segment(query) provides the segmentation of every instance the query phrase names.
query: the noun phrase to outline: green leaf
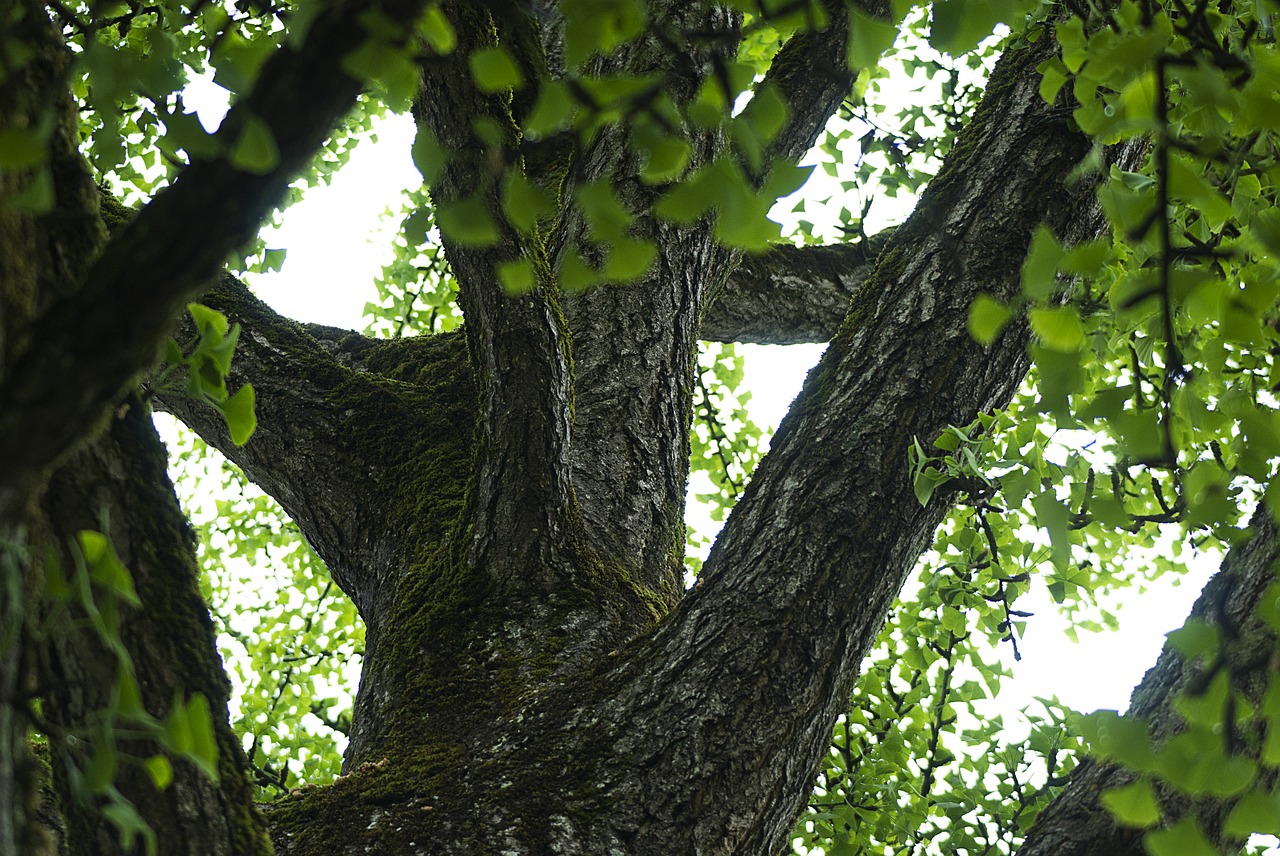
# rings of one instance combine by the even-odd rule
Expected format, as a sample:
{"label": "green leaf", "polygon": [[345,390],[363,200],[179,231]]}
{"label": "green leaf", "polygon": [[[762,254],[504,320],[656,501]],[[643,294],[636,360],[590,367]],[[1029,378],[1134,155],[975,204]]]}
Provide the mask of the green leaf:
{"label": "green leaf", "polygon": [[287,249],[281,248],[276,249],[268,249],[264,250],[263,263],[265,270],[277,272],[281,270],[285,261],[287,254]]}
{"label": "green leaf", "polygon": [[617,47],[641,35],[645,30],[648,21],[645,5],[641,0],[565,0],[562,4],[564,27],[565,60],[572,67],[579,66],[597,53],[607,55]]}
{"label": "green leaf", "polygon": [[1071,542],[1069,526],[1072,512],[1054,495],[1053,489],[1049,489],[1033,498],[1032,505],[1035,511],[1037,523],[1045,529],[1050,538],[1052,563],[1059,572],[1066,570],[1070,562],[1071,554]]}
{"label": "green leaf", "polygon": [[434,184],[439,178],[447,161],[447,154],[432,131],[424,125],[419,125],[411,151],[413,163],[428,185]]}
{"label": "green leaf", "polygon": [[192,751],[193,741],[186,706],[177,698],[163,724],[165,745],[174,753],[185,757]]}
{"label": "green leaf", "polygon": [[245,39],[235,28],[231,28],[217,41],[217,49],[210,58],[210,63],[215,69],[214,82],[233,93],[246,93],[251,89],[263,65],[276,49],[276,43],[270,38]]}
{"label": "green leaf", "polygon": [[113,545],[105,534],[92,530],[82,530],[77,535],[77,540],[91,578],[104,586],[127,603],[135,607],[141,606],[141,602],[136,592],[131,575],[121,561]]}
{"label": "green leaf", "polygon": [[658,252],[656,244],[649,241],[625,239],[613,241],[602,274],[610,281],[620,283],[631,282],[642,278],[651,268],[657,258]]}
{"label": "green leaf", "polygon": [[968,331],[975,341],[985,346],[990,345],[1010,319],[1012,314],[1007,305],[997,300],[988,293],[983,292],[978,295],[971,306],[968,321]]}
{"label": "green leaf", "polygon": [[951,480],[948,476],[935,469],[922,469],[913,480],[913,489],[916,497],[922,507],[927,505],[936,489]]}
{"label": "green leaf", "polygon": [[1206,620],[1192,617],[1188,619],[1182,627],[1167,633],[1168,645],[1189,661],[1201,657],[1209,657],[1218,651],[1220,639],[1217,627]]}
{"label": "green leaf", "polygon": [[211,710],[207,700],[202,694],[193,694],[186,706],[186,721],[190,738],[190,747],[188,758],[199,767],[210,780],[217,782],[219,778],[217,766],[218,762],[218,750]]}
{"label": "green leaf", "polygon": [[528,137],[535,140],[545,138],[570,127],[577,111],[577,106],[566,85],[561,81],[543,81],[537,99],[525,125],[525,132]]}
{"label": "green leaf", "polygon": [[196,113],[180,113],[176,111],[163,118],[167,133],[161,144],[167,146],[169,151],[184,150],[191,159],[216,157],[221,151],[221,144],[215,136],[206,132]]}
{"label": "green leaf", "polygon": [[436,210],[436,218],[443,235],[448,239],[463,247],[480,248],[494,245],[498,242],[500,235],[498,228],[488,210],[482,197],[474,196],[442,205]]}
{"label": "green leaf", "polygon": [[1069,78],[1070,73],[1062,60],[1056,57],[1052,57],[1041,64],[1037,69],[1042,75],[1039,92],[1044,101],[1049,104],[1054,103],[1060,90]]}
{"label": "green leaf", "polygon": [[274,135],[265,121],[253,115],[245,116],[238,138],[228,151],[228,159],[236,169],[256,175],[264,175],[278,167],[280,155]]}
{"label": "green leaf", "polygon": [[1160,821],[1161,813],[1152,783],[1145,776],[1127,785],[1104,792],[1099,799],[1121,826],[1144,828],[1152,826]]}
{"label": "green leaf", "polygon": [[230,325],[228,319],[224,314],[198,303],[189,303],[187,307],[189,312],[202,335],[212,332],[219,338],[225,337],[229,331]]}
{"label": "green leaf", "polygon": [[527,293],[537,285],[537,276],[533,265],[526,259],[521,258],[501,263],[497,269],[499,282],[506,293],[514,296]]}
{"label": "green leaf", "polygon": [[113,739],[108,735],[100,737],[95,743],[93,755],[84,770],[86,784],[95,793],[101,793],[113,784],[117,767],[118,755]]}
{"label": "green leaf", "polygon": [[1164,433],[1159,421],[1159,414],[1151,408],[1138,411],[1125,411],[1110,420],[1112,429],[1118,436],[1124,453],[1136,461],[1155,461],[1160,459],[1164,452]]}
{"label": "green leaf", "polygon": [[8,203],[13,209],[39,215],[52,211],[56,198],[52,175],[49,165],[45,162],[34,169],[31,181],[27,187],[9,198]]}
{"label": "green leaf", "polygon": [[456,33],[448,19],[441,10],[438,4],[432,4],[425,11],[419,25],[419,31],[426,39],[428,43],[435,52],[442,56],[450,54],[456,49],[457,41]]}
{"label": "green leaf", "polygon": [[1219,856],[1219,852],[1205,836],[1201,830],[1193,814],[1189,814],[1170,827],[1150,832],[1144,836],[1144,843],[1150,856]]}
{"label": "green leaf", "polygon": [[883,53],[892,46],[897,37],[898,26],[870,17],[855,7],[849,7],[849,38],[847,50],[847,61],[850,68],[855,70],[876,68]]}
{"label": "green leaf", "polygon": [[157,843],[155,833],[137,811],[135,807],[121,797],[103,806],[99,809],[103,817],[115,827],[119,835],[122,847],[125,852],[133,852],[138,838],[143,838],[146,856],[157,856]]}
{"label": "green leaf", "polygon": [[480,91],[487,93],[492,93],[521,88],[524,83],[524,78],[513,58],[503,47],[489,47],[474,51],[469,57],[469,66],[473,80]]}
{"label": "green leaf", "polygon": [[634,142],[644,159],[644,166],[641,172],[641,179],[648,184],[661,184],[678,179],[684,172],[688,165],[692,149],[689,143],[683,139],[675,136],[668,136],[652,130],[652,126],[646,125],[650,132],[646,133],[637,132]]}
{"label": "green leaf", "polygon": [[172,781],[173,777],[172,765],[167,757],[161,754],[157,754],[145,759],[143,764],[154,786],[159,790],[165,790]]}
{"label": "green leaf", "polygon": [[1027,256],[1022,267],[1022,285],[1024,293],[1032,300],[1040,302],[1048,301],[1058,289],[1056,271],[1066,252],[1047,226],[1041,225],[1034,232]]}
{"label": "green leaf", "polygon": [[1079,719],[1080,732],[1095,755],[1106,760],[1113,760],[1136,771],[1150,771],[1155,763],[1155,754],[1152,748],[1147,724],[1139,719],[1121,716],[1114,711],[1103,710]]}
{"label": "green leaf", "polygon": [[1226,835],[1245,840],[1250,834],[1280,835],[1280,795],[1253,791],[1244,795],[1233,808],[1226,822],[1223,830]]}
{"label": "green leaf", "polygon": [[1224,194],[1206,180],[1204,165],[1193,161],[1188,155],[1174,154],[1169,159],[1169,191],[1172,197],[1180,199],[1194,206],[1204,213],[1211,228],[1219,229],[1233,214],[1231,203]]}
{"label": "green leaf", "polygon": [[933,5],[929,40],[931,45],[940,51],[957,56],[974,49],[980,41],[990,35],[1001,17],[996,4],[985,0],[935,0]]}
{"label": "green leaf", "polygon": [[1076,310],[1070,306],[1048,308],[1034,307],[1028,313],[1031,328],[1046,348],[1059,352],[1070,353],[1079,351],[1085,343],[1084,330]]}
{"label": "green leaf", "polygon": [[237,446],[243,446],[253,433],[256,427],[255,398],[254,390],[252,384],[244,384],[235,394],[216,405],[223,416],[233,443]]}
{"label": "green leaf", "polygon": [[551,217],[555,211],[555,204],[550,194],[535,186],[525,175],[523,171],[514,168],[507,171],[504,182],[502,203],[503,211],[509,222],[523,234],[531,234],[540,219]]}
{"label": "green leaf", "polygon": [[117,678],[112,708],[123,716],[147,716],[142,701],[140,689],[130,667],[122,663],[117,673]]}
{"label": "green leaf", "polygon": [[357,48],[343,57],[340,66],[345,73],[356,80],[376,84],[378,93],[392,109],[401,112],[408,110],[421,85],[421,74],[415,62],[407,56],[403,50],[379,36],[371,35]]}
{"label": "green leaf", "polygon": [[48,138],[35,129],[27,128],[0,128],[0,169],[24,169],[44,162],[48,156]]}
{"label": "green leaf", "polygon": [[601,180],[582,185],[577,192],[577,201],[583,212],[592,238],[598,242],[606,242],[615,241],[623,237],[633,218],[617,198],[609,181]]}

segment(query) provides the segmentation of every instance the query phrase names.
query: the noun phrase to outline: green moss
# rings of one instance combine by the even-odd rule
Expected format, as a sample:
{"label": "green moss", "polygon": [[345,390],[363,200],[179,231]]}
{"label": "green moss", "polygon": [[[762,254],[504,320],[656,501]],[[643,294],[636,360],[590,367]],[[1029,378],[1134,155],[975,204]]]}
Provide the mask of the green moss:
{"label": "green moss", "polygon": [[114,235],[131,220],[135,212],[122,204],[110,192],[106,184],[101,184],[99,188],[99,205],[101,217],[108,233]]}

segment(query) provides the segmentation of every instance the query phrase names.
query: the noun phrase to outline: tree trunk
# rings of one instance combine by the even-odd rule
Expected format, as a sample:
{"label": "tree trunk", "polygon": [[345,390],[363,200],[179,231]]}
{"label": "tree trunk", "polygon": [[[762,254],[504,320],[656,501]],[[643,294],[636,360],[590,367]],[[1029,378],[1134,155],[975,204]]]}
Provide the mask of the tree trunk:
{"label": "tree trunk", "polygon": [[[160,798],[136,766],[114,781],[156,832],[162,853],[266,853],[266,845],[225,710],[227,692],[195,581],[191,546],[135,385],[184,302],[199,292],[244,328],[231,381],[253,381],[260,401],[255,437],[237,448],[213,411],[160,389],[156,399],[229,456],[292,515],[368,623],[366,655],[344,776],[330,786],[303,789],[264,811],[276,854],[771,853],[783,848],[870,642],[952,498],[915,501],[907,449],[1007,402],[1027,371],[1027,328],[1015,322],[987,348],[965,332],[970,304],[980,291],[1011,300],[1033,229],[1046,220],[1068,244],[1104,230],[1091,181],[1065,183],[1090,146],[1040,94],[1037,67],[1057,51],[1052,35],[1014,45],[996,68],[985,99],[912,218],[879,248],[784,250],[745,263],[718,245],[709,217],[684,226],[637,215],[634,233],[657,241],[659,257],[642,282],[565,296],[556,277],[588,243],[591,225],[567,190],[545,241],[503,226],[493,247],[446,246],[468,322],[464,334],[385,343],[283,320],[216,269],[276,201],[360,88],[338,64],[359,42],[364,3],[327,6],[298,45],[274,54],[253,94],[229,116],[226,135],[252,114],[270,119],[282,158],[265,177],[239,171],[222,157],[196,163],[97,252],[101,231],[82,165],[72,171],[80,197],[58,205],[80,216],[73,298],[26,274],[4,281],[0,381],[0,537],[25,532],[66,570],[78,561],[70,546],[85,530],[102,530],[131,574],[141,609],[120,608],[119,638],[141,680],[140,705],[159,719],[196,692],[212,707],[219,754],[217,782],[180,763]],[[635,159],[618,133],[530,148],[518,135],[524,103],[475,89],[467,54],[501,40],[530,68],[555,69],[561,33],[541,5],[443,3],[459,35],[459,51],[427,63],[417,119],[454,158],[430,191],[441,207],[465,198],[501,210],[493,163],[547,189],[606,179],[625,203],[647,212],[658,192],[637,179]],[[700,336],[781,340],[824,336],[839,329],[689,594],[682,591],[680,560],[695,343]],[[41,725],[63,754],[118,701],[119,650],[83,627],[34,643],[30,603],[50,566],[21,555],[21,580],[7,550],[5,613],[26,612],[25,632],[0,663],[0,853],[27,833],[19,777],[31,712],[24,683],[40,677]],[[716,3],[655,4],[654,32],[601,62],[599,73],[669,73],[673,99],[688,101],[734,46],[739,21]],[[795,38],[779,55],[765,83],[788,94],[793,108],[767,154],[799,158],[849,90],[847,10],[832,3],[827,29]],[[114,832],[75,799],[73,775],[59,773],[70,853],[120,853]],[[38,258],[30,236],[48,225],[31,218],[4,223],[5,258]],[[539,280],[530,292],[509,296],[494,275],[500,263],[528,259]],[[728,144],[721,134],[698,130],[691,138],[693,166],[712,163]],[[692,62],[677,62],[659,33],[704,32]],[[393,23],[413,20],[423,3],[378,4]],[[1107,161],[1134,169],[1142,145],[1108,151]],[[794,298],[798,282],[821,286],[819,309]],[[42,9],[27,10],[52,40]]]}

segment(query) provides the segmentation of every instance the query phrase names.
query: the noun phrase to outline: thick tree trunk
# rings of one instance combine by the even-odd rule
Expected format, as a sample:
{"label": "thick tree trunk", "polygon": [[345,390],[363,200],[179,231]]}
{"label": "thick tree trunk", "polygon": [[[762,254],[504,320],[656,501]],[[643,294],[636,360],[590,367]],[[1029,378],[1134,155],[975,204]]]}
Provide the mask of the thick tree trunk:
{"label": "thick tree trunk", "polygon": [[[417,117],[454,157],[431,190],[439,206],[470,197],[498,213],[500,190],[494,164],[562,194],[558,221],[534,239],[502,224],[494,247],[446,246],[468,322],[464,334],[388,344],[285,321],[226,279],[206,299],[245,327],[232,381],[252,380],[259,392],[259,430],[245,447],[233,446],[215,414],[163,389],[156,398],[244,468],[292,514],[368,624],[367,651],[344,776],[331,786],[303,789],[265,812],[277,854],[771,853],[783,847],[862,660],[902,582],[948,507],[944,494],[920,508],[910,485],[907,448],[1007,401],[1027,370],[1025,327],[1015,323],[987,349],[969,339],[964,321],[978,292],[1013,299],[1032,230],[1046,220],[1069,243],[1103,230],[1091,183],[1064,184],[1090,146],[1040,94],[1037,66],[1056,51],[1051,35],[1016,44],[995,70],[986,99],[912,218],[880,248],[773,252],[820,289],[816,313],[766,258],[745,264],[715,244],[709,220],[679,227],[638,216],[636,235],[658,240],[659,260],[640,284],[565,297],[555,279],[590,230],[570,190],[599,177],[642,212],[659,192],[636,180],[634,158],[617,132],[539,153],[520,140],[519,119],[530,104],[474,88],[467,55],[500,39],[532,71],[558,67],[559,22],[542,6],[442,3],[459,36],[459,51],[427,62]],[[272,123],[282,162],[267,176],[248,176],[221,159],[195,163],[94,258],[100,231],[92,204],[65,205],[96,240],[72,253],[78,296],[51,295],[47,312],[29,308],[49,292],[26,272],[0,291],[0,538],[16,537],[20,523],[68,569],[77,561],[67,545],[85,529],[103,529],[131,573],[142,609],[121,608],[118,636],[138,671],[142,706],[159,718],[194,692],[210,701],[220,750],[217,782],[179,763],[172,787],[157,799],[137,767],[115,781],[157,832],[161,853],[266,853],[226,711],[226,690],[195,584],[191,547],[134,385],[175,314],[268,210],[360,88],[337,64],[361,40],[364,3],[327,6],[299,45],[278,52],[225,130],[232,135],[249,110]],[[697,588],[682,593],[679,564],[694,348],[698,336],[785,340],[760,314],[793,319],[805,339],[840,330],[714,549]],[[28,669],[38,665],[43,720],[61,753],[113,703],[119,659],[100,635],[80,627],[0,651],[0,850],[17,845]],[[828,3],[828,27],[787,44],[765,83],[791,96],[793,108],[767,154],[798,158],[850,88],[845,4]],[[695,62],[681,62],[655,33],[626,46],[597,71],[666,74],[675,100],[687,101],[735,43],[737,20],[716,3],[655,4],[657,29],[703,32]],[[101,816],[65,801],[70,852],[111,854],[121,849]],[[540,278],[526,295],[506,295],[494,274],[498,264],[525,258]],[[31,233],[49,224],[4,222],[6,247],[36,259]],[[692,138],[695,167],[725,151],[724,135],[698,130]],[[411,20],[423,3],[378,3],[393,23]],[[41,566],[24,555],[20,591],[39,588]],[[15,571],[6,565],[5,612],[15,611]],[[1140,145],[1107,156],[1131,169]]]}
{"label": "thick tree trunk", "polygon": [[[192,535],[168,480],[166,455],[142,402],[133,396],[121,405],[104,436],[75,454],[54,473],[42,499],[42,536],[52,562],[44,570],[68,580],[74,591],[67,601],[53,600],[41,622],[49,637],[39,650],[39,678],[44,690],[44,728],[51,740],[52,764],[60,795],[70,853],[85,856],[127,853],[114,826],[102,823],[103,796],[75,792],[81,786],[67,776],[68,763],[84,769],[120,740],[114,788],[136,807],[155,835],[158,853],[195,856],[247,856],[270,853],[269,841],[252,802],[253,794],[239,740],[227,723],[227,704],[230,688],[217,653],[212,622],[199,590]],[[161,791],[138,761],[166,752],[156,742],[118,737],[136,728],[128,704],[119,698],[125,674],[135,678],[142,709],[162,721],[176,704],[189,704],[197,694],[208,703],[217,744],[217,775],[214,779],[188,760],[174,759],[171,782]],[[75,576],[89,559],[77,550],[79,532],[100,530],[130,574],[138,605],[132,606],[90,573],[80,581]],[[92,609],[80,597],[91,590]]]}
{"label": "thick tree trunk", "polygon": [[[598,549],[607,533],[576,540],[571,506],[568,535],[539,558],[522,548],[528,579],[490,574],[473,547],[470,518],[492,512],[467,501],[457,526],[439,537],[408,540],[396,571],[352,568],[352,581],[376,633],[368,649],[347,776],[328,788],[309,789],[268,811],[276,846],[281,853],[430,852],[434,853],[771,852],[783,846],[860,663],[893,597],[946,509],[945,499],[921,509],[911,490],[906,451],[913,437],[926,438],[1006,401],[1026,371],[1026,330],[1016,325],[988,350],[973,343],[964,330],[969,304],[980,289],[1011,299],[1031,231],[1046,218],[1068,242],[1095,235],[1103,224],[1087,182],[1066,190],[1062,181],[1088,149],[1039,94],[1035,66],[1054,50],[1048,37],[1013,50],[995,72],[987,100],[913,219],[889,240],[874,274],[860,286],[842,332],[813,376],[715,549],[698,587],[651,633],[647,630],[665,611],[659,575],[633,578],[634,561],[602,561]],[[261,433],[240,450],[225,446],[208,416],[182,414],[264,484],[291,465],[266,450],[297,427],[265,410]],[[242,376],[291,394],[271,377],[283,321],[252,317],[232,301],[218,304],[248,328]],[[342,551],[303,513],[304,528],[322,556]],[[356,369],[366,345],[349,338],[329,349]],[[396,368],[412,384],[438,386],[443,363],[428,371]],[[480,371],[479,421],[487,419],[485,385],[493,367]],[[624,529],[637,518],[622,512],[594,523]],[[547,528],[514,528],[501,535],[538,540]],[[376,418],[372,405],[355,404],[354,422]],[[659,501],[672,487],[659,479],[645,495]],[[574,334],[573,345],[589,351],[599,339]],[[1131,167],[1138,147],[1115,154]],[[482,431],[481,443],[508,442]],[[415,394],[403,384],[390,395]]]}

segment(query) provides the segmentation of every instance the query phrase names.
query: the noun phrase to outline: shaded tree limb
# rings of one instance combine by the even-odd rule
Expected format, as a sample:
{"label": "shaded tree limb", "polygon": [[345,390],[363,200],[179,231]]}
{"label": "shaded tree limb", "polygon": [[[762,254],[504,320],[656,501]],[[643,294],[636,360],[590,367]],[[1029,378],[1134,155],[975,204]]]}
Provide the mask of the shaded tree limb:
{"label": "shaded tree limb", "polygon": [[879,252],[892,232],[887,230],[869,238],[866,243],[817,246],[776,245],[761,255],[745,255],[707,307],[699,331],[699,338],[706,341],[778,344],[825,343],[833,339],[850,308],[850,300],[871,273]]}
{"label": "shaded tree limb", "polygon": [[[217,410],[179,389],[156,389],[157,405],[175,415],[236,464],[292,516],[339,585],[355,603],[376,637],[389,594],[405,561],[405,544],[439,540],[449,519],[464,499],[458,485],[470,468],[471,432],[475,417],[475,397],[462,338],[454,335],[375,341],[352,332],[298,324],[275,313],[234,278],[226,275],[201,300],[243,327],[230,378],[232,384],[253,383],[256,392],[258,427],[245,446],[234,445]],[[422,496],[403,514],[387,514],[386,509],[404,508],[403,492],[414,490],[410,466],[431,458],[432,468],[456,468],[462,479],[434,479],[431,496]],[[184,318],[178,337],[195,336],[194,324]]]}
{"label": "shaded tree limb", "polygon": [[[120,856],[136,852],[104,818],[99,799],[70,782],[64,756],[79,770],[88,767],[90,753],[109,749],[120,758],[111,783],[152,829],[160,853],[182,856],[267,856],[272,850],[256,807],[239,738],[228,725],[227,706],[231,687],[222,669],[208,609],[200,592],[193,539],[167,476],[167,459],[142,400],[131,395],[112,416],[106,432],[65,460],[51,476],[41,502],[43,516],[38,531],[45,561],[32,573],[54,574],[71,581],[73,595],[63,603],[48,597],[42,615],[28,617],[50,630],[37,649],[42,727],[49,739],[69,853],[73,856]],[[216,748],[216,778],[180,757],[172,759],[172,783],[158,790],[140,760],[165,752],[156,742],[130,735],[129,706],[121,702],[122,686],[131,686],[146,713],[163,720],[177,703],[188,704],[197,693],[207,701]],[[76,581],[77,566],[87,575],[75,544],[83,530],[101,531],[128,572],[139,603],[132,606],[104,585],[83,580],[83,594]],[[90,590],[96,611],[115,618],[96,628],[81,604]],[[116,633],[116,649],[102,633]]]}
{"label": "shaded tree limb", "polygon": [[[429,188],[443,223],[461,205],[489,222],[493,240],[460,245],[446,228],[443,245],[456,279],[480,395],[481,423],[474,497],[476,516],[469,548],[471,563],[503,590],[550,590],[556,583],[572,525],[572,498],[568,470],[572,385],[566,329],[542,240],[509,224],[501,203],[507,174],[525,172],[509,91],[485,91],[474,82],[468,59],[474,52],[496,46],[499,25],[484,5],[456,1],[442,5],[459,37],[455,52],[425,65],[421,91],[414,105],[415,120],[446,150],[448,160]],[[499,16],[502,32],[525,52],[527,71],[545,67],[534,19],[509,9]],[[533,280],[522,294],[508,294],[499,273],[506,265],[525,263]]]}
{"label": "shaded tree limb", "polygon": [[[11,163],[0,169],[0,386],[9,379],[11,361],[21,352],[27,327],[54,301],[67,299],[106,237],[98,208],[98,195],[81,152],[76,106],[65,84],[72,56],[42,3],[21,0],[0,3],[4,34],[0,39],[0,130],[44,127],[50,130],[42,162],[16,168]],[[6,483],[7,473],[0,467],[0,853],[44,854],[50,845],[36,809],[41,787],[38,763],[29,744],[35,660],[41,644],[30,618],[37,610],[42,590],[33,530],[40,517],[30,490],[11,490]],[[20,445],[29,438],[19,424],[15,438]],[[0,410],[0,433],[5,429],[5,413]]]}
{"label": "shaded tree limb", "polygon": [[[822,6],[829,18],[823,30],[808,30],[792,35],[778,52],[755,92],[772,90],[785,99],[788,109],[786,122],[769,144],[769,155],[793,163],[809,152],[818,136],[852,89],[859,69],[849,69],[847,54],[850,21],[848,6],[842,2],[824,2]],[[749,117],[758,106],[753,99],[745,108],[744,115]],[[887,3],[872,2],[880,13],[888,13]]]}
{"label": "shaded tree limb", "polygon": [[[688,433],[697,319],[709,288],[727,269],[729,257],[713,245],[707,221],[683,226],[658,220],[649,213],[666,188],[642,179],[642,159],[625,124],[607,127],[573,152],[567,168],[580,186],[603,180],[625,209],[637,215],[626,235],[653,244],[658,258],[638,282],[586,289],[566,297],[562,304],[572,337],[575,385],[570,470],[586,545],[671,605],[682,593],[684,526],[682,497],[688,470]],[[591,75],[658,77],[650,93],[660,112],[667,102],[682,111],[719,67],[731,61],[740,17],[722,4],[702,2],[652,4],[649,32],[590,64]],[[569,198],[551,239],[551,258],[558,271],[599,257],[605,248],[594,240],[591,225],[576,198]],[[706,165],[724,152],[724,135],[685,125],[676,132],[690,144],[690,170]],[[672,51],[671,42],[690,32],[686,50]]]}
{"label": "shaded tree limb", "polygon": [[[1028,368],[1026,327],[1015,324],[985,349],[965,331],[970,304],[981,289],[1008,301],[1020,292],[1020,268],[1034,228],[1045,220],[1069,241],[1098,235],[1106,226],[1091,183],[1063,184],[1090,147],[1039,95],[1037,65],[1058,49],[1048,32],[1036,43],[1013,46],[999,62],[978,111],[910,220],[893,235],[840,333],[810,378],[705,563],[699,584],[658,632],[633,649],[609,681],[611,700],[603,704],[617,769],[645,769],[644,781],[612,776],[606,790],[621,804],[640,806],[656,825],[619,813],[613,827],[640,850],[775,852],[784,844],[864,657],[901,585],[947,510],[942,499],[921,507],[913,492],[907,451],[915,437],[926,443],[948,424],[964,424],[1009,399]],[[679,724],[664,742],[627,724],[655,720]],[[657,838],[671,828],[684,830],[678,840]],[[1132,167],[1132,149],[1111,153]]]}
{"label": "shaded tree limb", "polygon": [[263,122],[273,135],[279,154],[277,164],[263,175],[238,170],[227,157],[192,163],[107,245],[77,290],[73,285],[41,316],[16,334],[19,340],[0,388],[0,518],[10,518],[37,486],[48,467],[101,424],[106,409],[133,385],[139,373],[155,359],[160,343],[183,304],[201,291],[232,250],[251,239],[261,221],[283,196],[291,179],[305,166],[338,119],[350,110],[362,85],[341,71],[341,61],[367,37],[359,17],[374,6],[393,23],[408,26],[426,4],[420,0],[390,0],[384,4],[352,0],[335,4],[317,16],[299,47],[282,46],[266,63],[252,92],[232,108],[218,134],[229,149],[250,120]]}

